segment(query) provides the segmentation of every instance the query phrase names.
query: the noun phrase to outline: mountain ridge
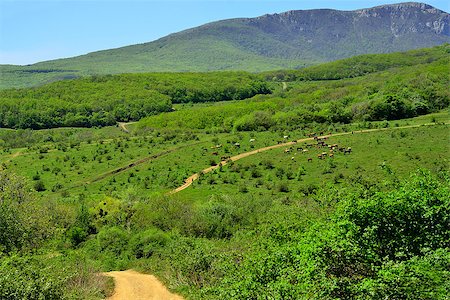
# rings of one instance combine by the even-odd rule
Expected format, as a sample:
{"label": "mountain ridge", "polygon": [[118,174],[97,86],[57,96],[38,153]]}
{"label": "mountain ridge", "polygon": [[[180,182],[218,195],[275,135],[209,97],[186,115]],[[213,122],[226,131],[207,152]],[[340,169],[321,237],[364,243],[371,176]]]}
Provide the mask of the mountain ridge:
{"label": "mountain ridge", "polygon": [[[14,86],[14,80],[20,81],[37,74],[26,74],[27,70],[34,69],[57,70],[57,74],[40,74],[49,81],[66,76],[70,77],[97,74],[107,74],[145,72],[190,72],[232,70],[242,70],[256,72],[279,69],[296,69],[315,64],[365,54],[388,53],[435,46],[450,42],[450,15],[428,4],[415,2],[406,2],[348,11],[328,9],[302,10],[292,10],[281,13],[264,15],[254,18],[237,18],[216,21],[168,35],[154,41],[111,49],[98,51],[75,57],[42,62],[15,69],[11,65],[5,74],[5,66],[1,66],[2,79],[8,81],[1,87]],[[71,70],[63,74],[60,70]],[[15,77],[13,72],[20,72]]]}

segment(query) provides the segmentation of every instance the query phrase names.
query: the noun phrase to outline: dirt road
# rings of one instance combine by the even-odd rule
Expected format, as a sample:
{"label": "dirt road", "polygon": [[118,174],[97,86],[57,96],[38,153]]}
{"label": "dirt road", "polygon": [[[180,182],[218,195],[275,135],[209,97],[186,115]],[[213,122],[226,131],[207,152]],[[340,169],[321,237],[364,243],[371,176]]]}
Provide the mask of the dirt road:
{"label": "dirt road", "polygon": [[118,125],[120,129],[126,133],[129,133],[130,132],[126,126],[129,125],[137,123],[138,122],[118,122]]}
{"label": "dirt road", "polygon": [[[226,160],[222,161],[218,164],[214,166],[209,167],[201,171],[204,174],[208,173],[225,165],[230,161],[236,161],[241,159],[258,153],[277,148],[289,146],[296,144],[298,142],[302,142],[310,140],[313,140],[312,136],[311,138],[306,138],[295,141],[265,147],[257,149],[252,151],[239,154],[240,155],[233,156]],[[170,194],[174,194],[179,192],[189,187],[194,181],[198,179],[199,175],[197,174],[193,174],[185,180],[185,183],[181,186],[168,193]]]}
{"label": "dirt road", "polygon": [[[230,161],[236,161],[241,159],[255,154],[273,149],[291,146],[297,143],[299,143],[314,140],[313,136],[308,138],[306,138],[295,140],[295,141],[278,144],[261,148],[248,152],[242,153],[238,155],[230,157],[227,161],[222,161],[217,165],[207,168],[201,171],[204,174],[208,173],[220,167],[226,165]],[[377,128],[373,129],[357,130],[349,132],[336,133],[328,135],[319,136],[319,138],[329,137],[334,136],[339,136],[353,134],[367,133],[381,131],[420,127],[423,126],[432,126],[437,124],[432,123],[430,124],[411,125],[391,128]],[[198,179],[199,175],[197,174],[193,174],[185,180],[185,183],[181,186],[169,192],[168,194],[174,194],[179,192],[189,187],[194,181]],[[449,125],[446,122],[445,125]]]}
{"label": "dirt road", "polygon": [[185,300],[180,296],[169,292],[165,286],[155,277],[152,275],[144,274],[131,270],[125,271],[116,271],[105,273],[103,274],[107,276],[113,277],[115,282],[115,287],[114,294],[106,300]]}

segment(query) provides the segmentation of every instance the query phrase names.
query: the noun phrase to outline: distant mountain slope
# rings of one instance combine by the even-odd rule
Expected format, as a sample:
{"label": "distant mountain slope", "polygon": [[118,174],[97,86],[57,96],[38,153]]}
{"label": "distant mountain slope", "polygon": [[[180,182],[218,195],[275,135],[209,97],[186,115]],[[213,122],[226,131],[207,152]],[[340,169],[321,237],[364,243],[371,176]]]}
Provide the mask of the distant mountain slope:
{"label": "distant mountain slope", "polygon": [[[252,18],[231,19],[211,23],[170,35],[153,42],[91,53],[77,57],[44,62],[24,67],[1,67],[2,82],[0,87],[17,86],[27,86],[29,82],[42,83],[49,80],[79,75],[133,72],[166,71],[191,71],[238,70],[257,71],[303,67],[309,65],[367,53],[385,53],[433,46],[450,42],[449,14],[425,4],[411,2],[351,11],[340,11],[327,9],[313,10],[300,10]],[[27,80],[30,76],[41,80]],[[45,70],[49,72],[40,73],[36,70]],[[72,70],[62,74],[61,70]],[[55,70],[59,71],[50,75]]]}

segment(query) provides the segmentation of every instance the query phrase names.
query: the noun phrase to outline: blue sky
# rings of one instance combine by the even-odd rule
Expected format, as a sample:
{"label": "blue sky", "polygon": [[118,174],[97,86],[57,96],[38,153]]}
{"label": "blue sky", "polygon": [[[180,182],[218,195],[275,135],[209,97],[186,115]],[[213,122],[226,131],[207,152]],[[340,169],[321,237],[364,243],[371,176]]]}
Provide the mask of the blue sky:
{"label": "blue sky", "polygon": [[[155,40],[168,34],[216,20],[239,17],[254,17],[268,13],[275,13],[289,10],[323,8],[350,10],[403,1],[361,0],[313,0],[227,0],[115,0],[45,0],[0,0],[0,64],[28,64],[46,60],[80,55],[95,51],[113,48]],[[449,0],[430,0],[425,2],[447,12],[450,7]]]}

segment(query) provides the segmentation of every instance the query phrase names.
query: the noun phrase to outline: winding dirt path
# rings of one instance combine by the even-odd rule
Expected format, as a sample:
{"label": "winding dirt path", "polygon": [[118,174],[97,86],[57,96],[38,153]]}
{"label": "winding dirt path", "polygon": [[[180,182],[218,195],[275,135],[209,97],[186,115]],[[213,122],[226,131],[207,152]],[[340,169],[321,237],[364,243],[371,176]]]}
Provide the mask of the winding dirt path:
{"label": "winding dirt path", "polygon": [[[274,145],[261,148],[234,156],[230,157],[229,159],[222,161],[218,164],[214,166],[208,167],[200,172],[204,174],[208,173],[225,165],[230,161],[236,161],[249,156],[262,152],[278,148],[287,147],[299,143],[314,140],[314,137],[310,137],[288,142]],[[380,128],[361,130],[356,130],[349,132],[336,133],[334,134],[319,136],[319,138],[340,136],[352,134],[368,133],[373,132],[390,130],[412,128],[424,126],[432,126],[437,124],[432,123],[430,124],[411,125],[391,128]],[[177,188],[169,192],[168,194],[174,194],[179,192],[189,187],[193,182],[199,178],[199,173],[197,173],[192,175],[186,179],[184,184]],[[450,123],[445,123],[446,126]]]}
{"label": "winding dirt path", "polygon": [[125,271],[115,271],[104,273],[102,274],[113,278],[115,283],[114,294],[106,300],[185,300],[181,296],[171,293],[155,276],[141,273],[131,270]]}
{"label": "winding dirt path", "polygon": [[119,129],[120,127],[125,133],[129,133],[129,131],[127,127],[125,126],[130,125],[135,123],[137,122],[118,122]]}
{"label": "winding dirt path", "polygon": [[10,156],[11,158],[15,158],[23,154],[21,153],[23,152],[19,151],[15,153]]}

